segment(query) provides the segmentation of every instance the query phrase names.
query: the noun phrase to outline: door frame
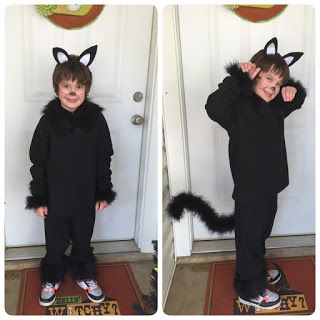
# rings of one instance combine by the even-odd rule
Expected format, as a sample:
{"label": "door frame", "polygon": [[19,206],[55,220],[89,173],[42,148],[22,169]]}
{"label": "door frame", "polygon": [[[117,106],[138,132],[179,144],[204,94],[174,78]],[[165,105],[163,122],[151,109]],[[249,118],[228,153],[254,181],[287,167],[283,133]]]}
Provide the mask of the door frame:
{"label": "door frame", "polygon": [[150,47],[145,103],[144,122],[142,137],[140,164],[138,187],[138,194],[136,212],[136,220],[134,240],[142,253],[153,253],[153,248],[152,241],[158,238],[158,186],[158,168],[157,164],[159,152],[157,147],[158,143],[158,133],[159,129],[158,122],[157,94],[158,90],[157,75],[157,27],[158,29],[157,9],[153,6],[152,28],[151,32]]}
{"label": "door frame", "polygon": [[[164,53],[163,73],[163,123],[167,157],[170,197],[180,192],[190,191],[190,184],[189,157],[187,133],[187,129],[184,94],[184,90],[180,41],[179,24],[179,14],[177,5],[166,6],[166,22],[164,28],[164,33],[165,45],[163,49]],[[175,257],[184,256],[190,256],[193,243],[193,224],[191,215],[188,213],[178,222],[173,221],[173,226],[175,253]]]}

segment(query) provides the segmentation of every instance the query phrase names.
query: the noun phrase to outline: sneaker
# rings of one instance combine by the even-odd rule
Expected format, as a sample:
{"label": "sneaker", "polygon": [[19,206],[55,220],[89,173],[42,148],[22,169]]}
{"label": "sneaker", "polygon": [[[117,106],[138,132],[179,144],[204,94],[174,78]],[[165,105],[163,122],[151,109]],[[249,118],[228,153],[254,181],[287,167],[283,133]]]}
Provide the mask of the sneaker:
{"label": "sneaker", "polygon": [[278,270],[274,269],[270,269],[272,270],[268,270],[267,278],[269,282],[269,285],[272,285],[277,283],[281,278],[281,274]]}
{"label": "sneaker", "polygon": [[271,290],[266,289],[263,295],[259,295],[258,297],[250,299],[242,299],[239,295],[239,302],[246,305],[253,306],[260,309],[274,309],[280,306],[281,300],[279,295],[275,292],[269,291]]}
{"label": "sneaker", "polygon": [[77,283],[80,287],[86,290],[87,297],[93,302],[95,303],[99,303],[103,301],[104,301],[105,296],[102,290],[97,283],[96,280],[90,279],[87,279],[83,280],[78,280]]}
{"label": "sneaker", "polygon": [[42,286],[42,288],[39,299],[39,304],[43,306],[49,306],[53,304],[55,300],[56,296],[55,291],[59,288],[60,284],[61,283],[55,283],[45,282]]}

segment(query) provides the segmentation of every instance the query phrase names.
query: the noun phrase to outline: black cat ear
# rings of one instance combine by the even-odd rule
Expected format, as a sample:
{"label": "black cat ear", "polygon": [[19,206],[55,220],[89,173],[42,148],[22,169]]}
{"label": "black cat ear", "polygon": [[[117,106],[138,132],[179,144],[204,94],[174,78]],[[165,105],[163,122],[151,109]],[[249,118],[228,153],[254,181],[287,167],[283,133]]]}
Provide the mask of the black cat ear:
{"label": "black cat ear", "polygon": [[53,51],[53,55],[55,59],[58,64],[61,64],[68,61],[69,60],[69,56],[67,52],[63,49],[58,47],[54,47],[52,51]]}
{"label": "black cat ear", "polygon": [[289,53],[283,56],[283,58],[286,62],[288,66],[290,66],[299,60],[303,54],[302,52],[291,52],[293,53]]}
{"label": "black cat ear", "polygon": [[273,38],[267,42],[266,46],[265,44],[264,50],[267,55],[275,55],[277,52],[278,46],[278,42],[276,37]]}
{"label": "black cat ear", "polygon": [[79,58],[79,62],[80,62],[86,66],[89,66],[93,61],[95,57],[97,50],[97,45],[96,45],[89,48],[82,52]]}

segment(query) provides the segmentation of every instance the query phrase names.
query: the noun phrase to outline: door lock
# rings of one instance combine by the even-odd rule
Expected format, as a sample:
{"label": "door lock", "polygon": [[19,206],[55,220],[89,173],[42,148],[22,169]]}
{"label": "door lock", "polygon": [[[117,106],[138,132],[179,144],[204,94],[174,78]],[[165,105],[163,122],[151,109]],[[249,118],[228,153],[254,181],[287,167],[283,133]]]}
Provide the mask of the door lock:
{"label": "door lock", "polygon": [[133,95],[133,99],[135,102],[139,102],[142,101],[143,97],[143,96],[142,92],[135,92]]}

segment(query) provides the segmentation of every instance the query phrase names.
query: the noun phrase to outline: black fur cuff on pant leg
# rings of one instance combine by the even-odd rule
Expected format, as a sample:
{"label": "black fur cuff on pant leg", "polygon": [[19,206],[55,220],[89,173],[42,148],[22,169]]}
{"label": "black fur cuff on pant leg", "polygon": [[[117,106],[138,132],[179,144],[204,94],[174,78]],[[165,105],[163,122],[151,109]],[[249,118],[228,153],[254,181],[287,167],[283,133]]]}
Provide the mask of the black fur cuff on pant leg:
{"label": "black fur cuff on pant leg", "polygon": [[97,274],[96,267],[96,259],[94,255],[91,255],[88,261],[80,263],[71,260],[70,265],[71,269],[71,273],[74,280],[95,279]]}
{"label": "black fur cuff on pant leg", "polygon": [[247,280],[240,280],[236,277],[234,280],[234,287],[237,293],[241,298],[245,299],[249,299],[254,298],[260,295],[262,295],[268,286],[268,282],[266,274],[265,276],[261,276],[253,279]]}
{"label": "black fur cuff on pant leg", "polygon": [[68,265],[67,256],[64,256],[61,262],[57,264],[48,264],[45,257],[41,260],[40,269],[40,275],[42,283],[47,282],[54,283],[63,282],[68,271]]}

